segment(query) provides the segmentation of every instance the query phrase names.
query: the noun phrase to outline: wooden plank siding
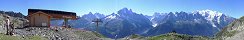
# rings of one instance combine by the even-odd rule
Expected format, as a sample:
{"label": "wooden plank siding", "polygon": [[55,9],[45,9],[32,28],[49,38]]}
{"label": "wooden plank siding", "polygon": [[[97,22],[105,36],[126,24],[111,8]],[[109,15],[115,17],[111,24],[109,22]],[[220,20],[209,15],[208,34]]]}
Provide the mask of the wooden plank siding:
{"label": "wooden plank siding", "polygon": [[47,27],[50,27],[50,22],[52,18],[61,19],[70,19],[74,20],[77,19],[76,16],[77,18],[76,13],[68,12],[60,11],[46,10],[32,9],[28,9],[28,16],[27,17],[29,21],[29,25],[32,26],[39,26],[44,27],[42,26],[46,24]]}
{"label": "wooden plank siding", "polygon": [[49,27],[50,25],[50,18],[48,17],[52,17],[51,16],[43,12],[39,11],[40,12],[37,12],[31,15],[28,15],[30,23],[28,24],[31,26],[44,26],[45,25]]}

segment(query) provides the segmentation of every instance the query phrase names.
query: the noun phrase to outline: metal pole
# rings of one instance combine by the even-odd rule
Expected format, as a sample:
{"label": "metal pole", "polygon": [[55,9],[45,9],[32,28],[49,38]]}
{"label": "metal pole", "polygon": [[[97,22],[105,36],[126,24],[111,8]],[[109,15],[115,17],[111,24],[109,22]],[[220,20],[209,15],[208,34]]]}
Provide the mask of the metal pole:
{"label": "metal pole", "polygon": [[66,18],[64,18],[64,24],[67,29],[68,26],[67,25],[68,19]]}

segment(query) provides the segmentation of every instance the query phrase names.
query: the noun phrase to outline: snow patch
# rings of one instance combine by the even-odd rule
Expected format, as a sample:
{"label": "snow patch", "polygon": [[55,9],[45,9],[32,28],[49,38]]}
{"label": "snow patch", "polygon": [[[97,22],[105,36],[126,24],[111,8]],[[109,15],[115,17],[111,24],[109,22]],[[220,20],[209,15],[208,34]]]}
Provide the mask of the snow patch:
{"label": "snow patch", "polygon": [[99,16],[97,15],[94,16],[97,18],[99,18]]}
{"label": "snow patch", "polygon": [[213,27],[217,27],[212,21],[211,23]]}
{"label": "snow patch", "polygon": [[[215,11],[213,11],[208,9],[206,10],[196,11],[200,13],[198,14],[202,14],[202,16],[212,16],[210,17],[215,16],[221,16],[222,14],[222,13]],[[194,11],[194,13],[195,13],[195,12]]]}
{"label": "snow patch", "polygon": [[199,23],[200,23],[202,22],[198,20],[200,19],[194,19],[194,22]]}
{"label": "snow patch", "polygon": [[217,28],[218,31],[222,30],[221,29],[216,27],[214,28]]}
{"label": "snow patch", "polygon": [[158,25],[156,24],[151,25],[154,27],[155,27]]}
{"label": "snow patch", "polygon": [[116,18],[116,16],[111,15],[105,18],[110,18],[111,19]]}
{"label": "snow patch", "polygon": [[[220,22],[220,18],[223,14],[219,12],[215,11],[213,11],[208,9],[206,10],[196,11],[200,13],[198,14],[200,14],[205,17],[205,19],[209,21],[212,25],[214,27],[218,27],[214,24],[213,19],[214,21],[216,16],[217,18],[218,25]],[[197,12],[192,12],[195,13]]]}
{"label": "snow patch", "polygon": [[151,21],[156,17],[153,17],[149,20]]}
{"label": "snow patch", "polygon": [[173,15],[177,17],[178,15],[176,13],[172,13],[175,14]]}
{"label": "snow patch", "polygon": [[222,15],[222,14],[218,16],[217,21],[219,25],[221,20],[220,19],[220,18]]}

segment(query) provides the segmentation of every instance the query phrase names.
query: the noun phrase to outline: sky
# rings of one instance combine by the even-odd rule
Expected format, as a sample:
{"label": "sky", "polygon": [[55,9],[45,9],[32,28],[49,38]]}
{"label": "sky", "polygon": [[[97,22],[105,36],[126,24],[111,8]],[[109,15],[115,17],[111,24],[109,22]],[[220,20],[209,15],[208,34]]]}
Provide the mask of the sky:
{"label": "sky", "polygon": [[21,12],[22,13],[25,15],[27,15],[28,11],[28,9],[40,9],[57,10],[64,11],[73,12],[77,13],[77,15],[81,16],[90,12],[95,13],[101,13],[107,15],[114,13],[117,13],[120,9],[125,8],[132,9],[133,12],[140,14],[148,15],[152,15],[156,12],[162,13],[177,12],[183,11],[186,12],[192,12],[198,10],[208,10],[206,9],[217,11],[235,18],[239,18],[242,16],[244,16],[244,0],[0,0],[0,10],[7,11]]}

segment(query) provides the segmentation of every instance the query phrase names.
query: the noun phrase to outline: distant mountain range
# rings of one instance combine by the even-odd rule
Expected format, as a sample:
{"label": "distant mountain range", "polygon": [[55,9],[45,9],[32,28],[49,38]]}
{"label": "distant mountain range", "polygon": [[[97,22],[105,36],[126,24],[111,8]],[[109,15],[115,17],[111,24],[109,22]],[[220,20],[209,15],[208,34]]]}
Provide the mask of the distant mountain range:
{"label": "distant mountain range", "polygon": [[157,35],[166,33],[174,31],[177,33],[182,34],[196,35],[205,36],[210,36],[210,37],[217,33],[218,32],[224,27],[233,21],[235,18],[230,17],[218,12],[210,10],[203,10],[199,11],[195,11],[190,13],[184,12],[178,12],[172,13],[174,12],[166,13],[155,13],[153,16],[149,17],[150,21],[154,24],[152,25],[154,28],[148,31],[147,35]]}
{"label": "distant mountain range", "polygon": [[[95,31],[96,29],[96,23],[95,23],[91,21],[97,18],[102,20],[103,21],[99,23],[99,33],[100,33],[107,37],[112,38],[122,38],[130,35],[135,34],[143,36],[153,36],[167,33],[171,32],[175,32],[181,34],[195,35],[206,36],[212,37],[224,27],[232,22],[235,18],[228,16],[216,11],[208,10],[203,10],[191,12],[183,12],[158,13],[154,13],[154,15],[150,16],[145,15],[141,14],[138,14],[132,11],[131,9],[124,8],[115,13],[113,13],[109,15],[105,15],[98,13],[92,13],[86,14],[80,17],[77,17],[80,19],[74,20],[70,20],[69,23],[73,28],[79,28],[81,29]],[[62,25],[63,20],[53,20],[52,22],[52,26],[53,25],[59,26]]]}
{"label": "distant mountain range", "polygon": [[14,17],[22,18],[26,18],[26,16],[19,12],[18,13],[11,11],[0,11],[0,14],[2,14]]}

